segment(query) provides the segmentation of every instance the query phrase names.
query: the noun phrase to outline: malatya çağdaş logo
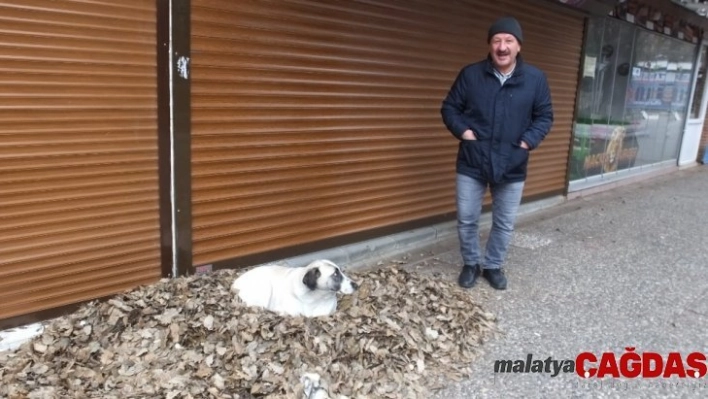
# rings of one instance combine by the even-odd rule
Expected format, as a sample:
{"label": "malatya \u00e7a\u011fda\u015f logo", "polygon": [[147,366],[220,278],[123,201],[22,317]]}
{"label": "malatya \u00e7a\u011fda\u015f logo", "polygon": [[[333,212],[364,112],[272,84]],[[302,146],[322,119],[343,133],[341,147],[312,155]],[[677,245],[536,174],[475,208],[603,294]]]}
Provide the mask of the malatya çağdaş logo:
{"label": "malatya \u00e7a\u011fda\u015f logo", "polygon": [[573,360],[555,360],[551,357],[544,359],[534,359],[532,354],[528,354],[526,359],[512,360],[495,360],[494,369],[495,373],[545,373],[555,377],[561,373],[574,373],[583,378],[669,378],[673,377],[684,378],[704,378],[708,373],[708,364],[706,355],[700,352],[695,352],[684,354],[677,352],[662,354],[655,352],[636,352],[634,347],[626,347],[624,353],[618,356],[612,352],[605,352],[600,355],[589,352],[582,352]]}

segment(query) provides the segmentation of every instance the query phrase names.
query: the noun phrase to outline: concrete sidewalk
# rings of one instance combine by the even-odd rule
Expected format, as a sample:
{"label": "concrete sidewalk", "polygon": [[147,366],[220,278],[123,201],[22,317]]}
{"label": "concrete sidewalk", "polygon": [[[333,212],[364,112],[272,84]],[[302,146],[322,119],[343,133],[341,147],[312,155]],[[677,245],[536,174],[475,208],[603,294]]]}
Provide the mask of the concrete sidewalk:
{"label": "concrete sidewalk", "polygon": [[[676,380],[670,386],[662,379],[644,380],[582,379],[575,374],[494,374],[495,360],[525,360],[530,353],[535,359],[574,360],[579,353],[589,351],[600,356],[604,352],[614,352],[619,360],[626,347],[637,347],[636,352],[659,352],[665,360],[669,352],[679,352],[684,356],[691,352],[708,353],[708,168],[697,167],[591,196],[568,201],[561,205],[520,218],[506,266],[509,288],[502,292],[491,289],[485,280],[480,280],[472,290],[474,296],[485,308],[498,316],[503,335],[485,344],[485,353],[474,364],[474,377],[468,381],[451,385],[434,398],[487,398],[708,397],[708,378]],[[409,267],[456,281],[461,263],[456,237],[449,237],[431,246],[410,251],[405,259]],[[488,228],[483,230],[485,244]]]}

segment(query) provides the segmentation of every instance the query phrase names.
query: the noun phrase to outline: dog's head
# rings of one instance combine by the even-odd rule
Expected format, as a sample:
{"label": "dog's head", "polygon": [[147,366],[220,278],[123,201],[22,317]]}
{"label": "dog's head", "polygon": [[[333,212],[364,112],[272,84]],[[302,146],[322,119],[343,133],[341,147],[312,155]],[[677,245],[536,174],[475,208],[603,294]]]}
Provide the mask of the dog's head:
{"label": "dog's head", "polygon": [[322,290],[338,292],[345,294],[351,294],[358,289],[358,284],[354,282],[348,277],[342,273],[340,267],[328,260],[317,260],[306,266],[307,270],[303,278],[303,284],[311,290]]}

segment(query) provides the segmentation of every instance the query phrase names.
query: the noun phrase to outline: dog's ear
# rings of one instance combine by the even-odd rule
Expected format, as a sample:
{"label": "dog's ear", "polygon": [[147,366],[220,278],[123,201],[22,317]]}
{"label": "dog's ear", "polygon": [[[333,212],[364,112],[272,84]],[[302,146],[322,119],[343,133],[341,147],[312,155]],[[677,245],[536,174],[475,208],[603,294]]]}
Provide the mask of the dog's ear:
{"label": "dog's ear", "polygon": [[319,278],[321,275],[319,268],[316,267],[311,269],[307,272],[303,278],[303,284],[311,290],[315,290],[317,287],[317,282]]}

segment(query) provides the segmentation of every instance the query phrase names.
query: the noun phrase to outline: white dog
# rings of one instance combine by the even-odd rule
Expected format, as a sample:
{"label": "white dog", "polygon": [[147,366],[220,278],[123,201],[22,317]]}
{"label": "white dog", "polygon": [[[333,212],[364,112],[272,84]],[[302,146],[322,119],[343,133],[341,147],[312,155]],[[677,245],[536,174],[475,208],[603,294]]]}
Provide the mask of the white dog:
{"label": "white dog", "polygon": [[276,265],[267,265],[254,268],[244,273],[235,280],[231,287],[231,291],[238,294],[239,298],[249,306],[261,307],[283,315],[312,317],[332,315],[337,307],[337,293],[351,294],[357,290],[358,285],[342,273],[339,267],[329,260],[317,260],[304,267],[291,267]]}

